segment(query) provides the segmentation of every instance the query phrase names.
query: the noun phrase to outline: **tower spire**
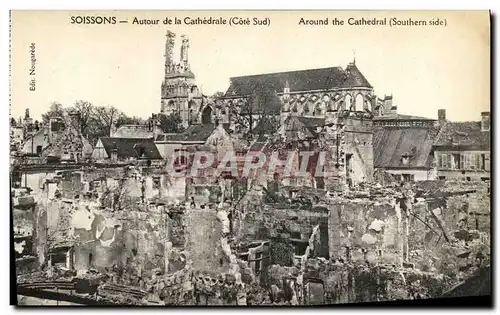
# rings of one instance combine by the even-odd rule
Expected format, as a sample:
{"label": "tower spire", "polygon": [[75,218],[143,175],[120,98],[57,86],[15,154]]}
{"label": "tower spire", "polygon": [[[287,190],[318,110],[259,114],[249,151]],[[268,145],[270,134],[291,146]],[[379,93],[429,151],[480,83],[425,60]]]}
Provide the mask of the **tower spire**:
{"label": "tower spire", "polygon": [[166,34],[165,53],[165,75],[167,75],[170,71],[173,64],[173,49],[175,42],[175,33],[172,32],[168,30]]}
{"label": "tower spire", "polygon": [[353,53],[353,64],[355,64],[356,60],[356,52],[354,48]]}
{"label": "tower spire", "polygon": [[181,46],[180,57],[181,61],[186,68],[187,68],[188,64],[188,57],[189,39],[185,36],[187,35],[182,35],[181,37],[182,43],[181,41]]}

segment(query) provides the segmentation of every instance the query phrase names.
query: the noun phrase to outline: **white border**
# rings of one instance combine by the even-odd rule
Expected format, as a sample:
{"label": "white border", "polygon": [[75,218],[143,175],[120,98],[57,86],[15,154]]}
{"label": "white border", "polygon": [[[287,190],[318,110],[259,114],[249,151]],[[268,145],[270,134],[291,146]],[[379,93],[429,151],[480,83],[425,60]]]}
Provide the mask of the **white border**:
{"label": "white border", "polygon": [[[298,1],[255,0],[249,1],[200,0],[164,1],[142,0],[137,2],[124,0],[114,1],[91,0],[83,1],[60,1],[48,0],[42,1],[32,0],[30,1],[17,1],[13,4],[2,0],[1,20],[2,18],[1,41],[7,46],[9,38],[9,9],[71,9],[75,10],[92,9],[145,9],[169,10],[182,9],[208,9],[212,10],[223,9],[229,10],[258,9],[292,9],[296,10],[305,9],[317,9],[321,10],[344,9],[372,10],[419,9],[433,10],[448,9],[458,10],[475,9],[489,9],[498,14],[499,0],[449,1],[424,0],[416,1],[381,1],[365,0],[337,1],[333,2],[316,0]],[[9,184],[8,131],[9,106],[8,102],[9,90],[8,63],[9,53],[6,47],[0,50],[3,79],[1,87],[3,104],[1,107],[3,123],[1,123],[0,140],[0,146],[4,151],[0,158],[1,164],[0,170],[1,174],[0,195],[3,207],[2,212],[3,219],[2,238],[0,242],[1,252],[4,258],[1,262],[4,278],[2,282],[1,295],[3,300],[1,304],[8,314],[17,310],[9,306],[10,291],[8,275],[9,263],[7,256],[10,251],[9,220]],[[439,310],[422,309],[418,310],[404,309],[352,309],[351,312],[391,312],[395,311],[412,312],[438,313],[475,312],[467,309]],[[166,309],[165,312],[175,312],[190,313],[198,310],[203,311],[230,312],[241,311],[233,308],[225,309],[216,309],[203,308],[199,309]],[[324,308],[299,309],[295,310],[288,308],[285,312],[312,312],[323,311],[341,313],[348,311],[348,309]],[[118,313],[123,309],[93,309],[92,311]],[[260,313],[280,312],[280,309],[264,309],[256,310]],[[67,313],[75,309],[59,309],[57,313]],[[498,227],[498,221],[499,213],[494,216],[496,222],[494,227]],[[135,313],[144,312],[144,309],[130,310]],[[494,42],[498,42],[498,31],[495,35]],[[492,89],[498,90],[498,80]],[[495,196],[499,189],[497,184],[495,188]],[[244,309],[243,311],[255,311],[254,309]],[[45,309],[51,313],[52,309]],[[498,272],[493,272],[496,277]],[[497,244],[494,232],[495,244]],[[492,119],[496,121],[496,116]],[[497,287],[495,293],[499,291]]]}

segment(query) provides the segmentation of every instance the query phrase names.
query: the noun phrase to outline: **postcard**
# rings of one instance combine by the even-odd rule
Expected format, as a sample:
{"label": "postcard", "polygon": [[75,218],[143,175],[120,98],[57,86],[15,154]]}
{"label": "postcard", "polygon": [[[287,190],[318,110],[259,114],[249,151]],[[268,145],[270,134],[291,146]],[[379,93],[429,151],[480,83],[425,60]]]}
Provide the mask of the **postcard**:
{"label": "postcard", "polygon": [[13,10],[10,15],[10,107],[11,259],[14,266],[11,305],[214,306],[278,306],[357,305],[368,302],[384,306],[418,302],[491,305],[491,218],[490,11],[29,11]]}

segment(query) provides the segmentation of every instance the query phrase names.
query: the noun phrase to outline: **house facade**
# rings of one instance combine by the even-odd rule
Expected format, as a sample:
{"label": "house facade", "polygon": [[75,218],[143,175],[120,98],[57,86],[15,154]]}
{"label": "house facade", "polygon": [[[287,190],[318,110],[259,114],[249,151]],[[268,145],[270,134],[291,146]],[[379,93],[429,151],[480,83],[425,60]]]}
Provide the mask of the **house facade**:
{"label": "house facade", "polygon": [[[437,165],[437,175],[440,180],[459,179],[468,181],[489,180],[491,168],[490,167],[490,112],[481,112],[481,121],[459,122],[455,122],[443,121],[443,125],[438,137],[433,147],[434,151],[434,155]],[[442,112],[442,115],[446,114]]]}

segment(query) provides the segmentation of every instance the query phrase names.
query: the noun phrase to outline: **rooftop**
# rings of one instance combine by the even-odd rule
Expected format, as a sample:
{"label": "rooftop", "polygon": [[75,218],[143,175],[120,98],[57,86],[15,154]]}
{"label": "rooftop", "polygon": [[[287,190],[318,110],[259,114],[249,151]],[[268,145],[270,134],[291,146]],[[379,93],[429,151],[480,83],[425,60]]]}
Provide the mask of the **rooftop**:
{"label": "rooftop", "polygon": [[[373,136],[374,166],[377,168],[426,168],[430,167],[430,156],[433,144],[438,132],[438,127],[431,128],[375,128]],[[406,164],[403,158],[406,157],[407,162]]]}
{"label": "rooftop", "polygon": [[186,130],[181,133],[175,134],[166,134],[162,141],[206,141],[211,134],[212,134],[216,127],[214,124],[201,124],[197,125],[193,125],[189,126]]}
{"label": "rooftop", "polygon": [[124,138],[113,138],[106,137],[102,138],[99,138],[108,156],[111,157],[112,150],[117,150],[118,158],[128,158],[151,159],[161,159],[161,156],[153,140],[153,139]]}
{"label": "rooftop", "polygon": [[490,150],[490,131],[481,131],[481,122],[450,122],[446,121],[442,129],[439,136],[435,143],[435,147],[461,147],[470,150]]}
{"label": "rooftop", "polygon": [[240,96],[252,94],[256,86],[265,86],[279,93],[283,91],[287,85],[291,92],[298,91],[323,90],[327,90],[335,88],[358,87],[363,87],[372,88],[370,84],[353,62],[347,66],[345,70],[340,67],[334,67],[313,69],[283,72],[234,77],[230,79],[231,82],[225,96]]}
{"label": "rooftop", "polygon": [[376,116],[372,119],[375,121],[390,120],[401,120],[412,121],[416,120],[421,121],[437,121],[434,119],[418,116],[409,115],[401,114],[388,114],[390,115]]}

